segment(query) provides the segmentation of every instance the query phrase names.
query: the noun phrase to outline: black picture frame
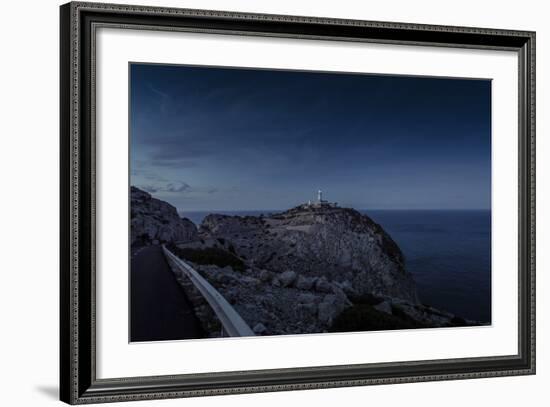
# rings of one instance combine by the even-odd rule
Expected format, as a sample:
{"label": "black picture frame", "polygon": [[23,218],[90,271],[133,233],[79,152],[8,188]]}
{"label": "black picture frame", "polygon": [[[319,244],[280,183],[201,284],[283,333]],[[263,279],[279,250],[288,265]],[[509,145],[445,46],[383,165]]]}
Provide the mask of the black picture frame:
{"label": "black picture frame", "polygon": [[[61,154],[60,177],[61,184],[60,299],[60,397],[62,401],[73,404],[305,389],[516,375],[535,374],[535,32],[350,20],[120,5],[74,2],[60,6],[60,142]],[[94,37],[96,27],[106,25],[136,29],[172,30],[341,41],[351,41],[496,50],[513,50],[519,55],[519,194],[519,261],[518,265],[519,285],[519,352],[514,355],[443,360],[346,365],[162,376],[103,379],[96,378],[95,315],[95,104]]]}

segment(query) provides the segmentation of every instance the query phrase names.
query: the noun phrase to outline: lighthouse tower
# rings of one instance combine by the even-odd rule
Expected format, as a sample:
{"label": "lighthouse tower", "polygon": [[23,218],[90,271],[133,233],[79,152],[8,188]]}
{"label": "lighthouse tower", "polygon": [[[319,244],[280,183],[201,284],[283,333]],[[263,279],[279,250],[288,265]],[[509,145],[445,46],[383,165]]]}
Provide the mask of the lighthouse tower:
{"label": "lighthouse tower", "polygon": [[310,200],[305,204],[303,204],[307,207],[320,208],[336,208],[338,203],[334,202],[330,202],[324,199],[323,198],[323,192],[320,188],[317,192],[317,200],[313,202]]}

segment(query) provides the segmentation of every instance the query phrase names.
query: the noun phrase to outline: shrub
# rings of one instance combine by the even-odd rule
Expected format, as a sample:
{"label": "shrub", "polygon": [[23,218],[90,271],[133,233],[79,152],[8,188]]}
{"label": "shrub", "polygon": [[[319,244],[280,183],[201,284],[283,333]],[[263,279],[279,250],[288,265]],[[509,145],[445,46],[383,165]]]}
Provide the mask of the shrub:
{"label": "shrub", "polygon": [[384,330],[405,329],[420,328],[425,326],[409,318],[402,318],[401,316],[391,315],[377,310],[370,305],[366,304],[356,304],[351,307],[344,310],[340,315],[335,318],[332,325],[328,331],[333,332],[370,331]]}
{"label": "shrub", "polygon": [[213,247],[211,248],[200,249],[182,248],[176,248],[174,252],[177,256],[185,260],[187,260],[197,264],[206,265],[215,265],[219,267],[231,266],[234,270],[243,272],[245,269],[245,265],[242,260],[225,250]]}
{"label": "shrub", "polygon": [[417,325],[413,327],[426,327],[411,317],[404,311],[400,308],[396,306],[392,305],[392,315],[393,315],[410,324],[415,325]]}
{"label": "shrub", "polygon": [[353,295],[351,299],[354,304],[372,305],[370,306],[372,306],[380,304],[383,300],[383,299],[372,294],[368,293],[367,294]]}

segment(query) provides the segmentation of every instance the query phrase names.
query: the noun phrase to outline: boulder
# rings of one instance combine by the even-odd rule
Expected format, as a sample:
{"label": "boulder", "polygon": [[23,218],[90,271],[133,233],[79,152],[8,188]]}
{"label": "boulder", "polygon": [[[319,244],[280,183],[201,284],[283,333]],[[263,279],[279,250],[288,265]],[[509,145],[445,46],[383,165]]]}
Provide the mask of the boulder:
{"label": "boulder", "polygon": [[381,312],[387,313],[388,314],[392,314],[392,307],[390,302],[388,301],[382,301],[382,302],[374,306],[375,309]]}
{"label": "boulder", "polygon": [[317,305],[314,303],[307,303],[303,304],[298,304],[295,308],[296,321],[303,321],[307,320],[316,319],[315,318],[317,314]]}
{"label": "boulder", "polygon": [[338,282],[339,287],[347,294],[345,295],[354,295],[355,293],[355,291],[352,284],[349,280],[345,280],[339,283]]}
{"label": "boulder", "polygon": [[240,276],[242,277],[238,278],[239,282],[242,284],[255,288],[260,286],[261,282],[259,279],[249,276]]}
{"label": "boulder", "polygon": [[324,276],[323,276],[316,281],[315,286],[315,290],[319,292],[325,293],[329,293],[332,292],[332,286]]}
{"label": "boulder", "polygon": [[297,300],[298,303],[307,304],[313,303],[317,297],[312,293],[302,293],[298,295]]}
{"label": "boulder", "polygon": [[260,322],[261,323],[257,323],[253,328],[253,330],[256,334],[260,335],[264,334],[267,330],[267,329],[264,324]]}
{"label": "boulder", "polygon": [[305,276],[300,275],[297,279],[295,286],[297,289],[304,290],[311,290],[316,281],[316,278],[305,277]]}
{"label": "boulder", "polygon": [[335,317],[339,314],[346,308],[349,306],[349,301],[344,297],[342,297],[336,294],[327,294],[319,305],[318,308],[318,318],[321,323],[325,324],[330,325]]}
{"label": "boulder", "polygon": [[259,276],[260,281],[265,282],[266,282],[270,281],[273,277],[273,273],[267,270],[263,269],[260,272],[258,278]]}
{"label": "boulder", "polygon": [[295,272],[291,270],[287,270],[279,275],[279,279],[283,287],[287,287],[292,285],[296,279],[297,276]]}

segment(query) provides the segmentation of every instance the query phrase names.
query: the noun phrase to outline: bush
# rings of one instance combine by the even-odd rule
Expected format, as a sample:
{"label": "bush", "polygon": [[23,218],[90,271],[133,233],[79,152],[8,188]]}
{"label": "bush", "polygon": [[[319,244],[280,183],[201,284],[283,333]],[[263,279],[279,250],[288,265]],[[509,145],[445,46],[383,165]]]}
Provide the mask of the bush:
{"label": "bush", "polygon": [[177,248],[173,251],[177,256],[185,260],[187,260],[197,264],[206,265],[215,265],[219,267],[231,266],[234,270],[242,272],[245,270],[245,265],[242,260],[225,250],[213,247],[213,248],[198,249],[184,248]]}
{"label": "bush", "polygon": [[329,330],[331,332],[373,331],[382,330],[408,329],[425,327],[423,325],[413,320],[409,317],[404,319],[402,316],[391,315],[377,310],[370,305],[366,304],[356,304],[351,307],[343,311],[334,321]]}
{"label": "bush", "polygon": [[370,305],[372,306],[380,304],[383,300],[383,298],[378,297],[373,295],[373,294],[368,293],[366,294],[356,295],[352,295],[350,299],[351,299],[353,303],[357,305],[357,304]]}
{"label": "bush", "polygon": [[410,324],[415,325],[417,325],[413,327],[426,327],[419,322],[414,319],[410,316],[404,311],[400,308],[393,305],[392,306],[392,315],[393,315]]}

